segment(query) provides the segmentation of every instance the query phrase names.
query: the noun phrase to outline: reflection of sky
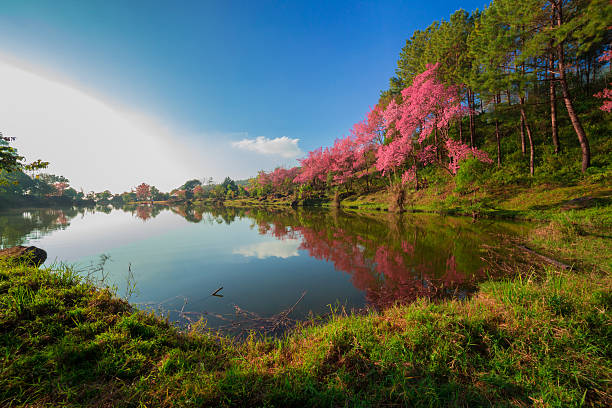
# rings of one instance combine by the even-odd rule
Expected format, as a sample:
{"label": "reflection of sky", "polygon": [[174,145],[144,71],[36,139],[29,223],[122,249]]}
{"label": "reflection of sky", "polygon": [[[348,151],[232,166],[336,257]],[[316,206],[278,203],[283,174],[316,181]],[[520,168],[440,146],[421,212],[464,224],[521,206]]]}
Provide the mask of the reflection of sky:
{"label": "reflection of sky", "polygon": [[277,240],[242,246],[232,251],[233,253],[242,255],[246,257],[255,257],[259,259],[265,259],[271,257],[275,257],[284,259],[296,256],[298,256],[298,248],[301,241],[297,239],[287,239],[283,241]]}
{"label": "reflection of sky", "polygon": [[[154,305],[164,301],[164,310],[202,311],[234,315],[234,305],[269,317],[290,306],[306,291],[307,295],[294,312],[302,315],[311,310],[316,313],[326,312],[337,301],[349,307],[363,307],[368,299],[371,303],[393,301],[400,295],[409,300],[430,290],[429,278],[439,279],[446,288],[454,282],[461,282],[465,271],[471,276],[481,267],[480,253],[474,244],[486,238],[479,230],[468,230],[461,236],[454,233],[454,227],[437,218],[423,218],[430,226],[406,235],[411,241],[401,241],[401,250],[376,238],[366,239],[338,229],[334,224],[320,231],[304,226],[288,232],[284,222],[275,225],[253,223],[251,218],[229,216],[226,221],[205,212],[201,222],[193,223],[167,209],[145,222],[130,213],[115,211],[109,214],[89,212],[71,219],[65,229],[48,232],[41,238],[30,239],[29,243],[45,249],[49,255],[49,262],[57,260],[75,263],[80,271],[98,263],[101,253],[111,257],[103,268],[108,277],[107,284],[117,286],[118,294],[124,296],[129,270],[135,279],[137,292],[130,300],[141,305]],[[210,297],[221,286],[223,297]],[[493,228],[480,223],[478,228]],[[496,222],[493,227],[504,228]]]}
{"label": "reflection of sky", "polygon": [[[136,291],[129,300],[140,305],[154,305],[167,300],[163,307],[165,311],[182,308],[184,299],[188,299],[185,311],[210,312],[234,315],[233,304],[268,317],[292,305],[305,290],[307,294],[294,311],[296,315],[304,315],[310,310],[316,313],[327,312],[327,305],[339,301],[350,306],[363,306],[364,294],[351,284],[349,275],[336,273],[333,264],[312,258],[298,249],[301,243],[300,239],[278,239],[260,234],[252,227],[252,219],[236,217],[230,224],[213,220],[205,215],[202,222],[192,223],[167,209],[145,222],[126,212],[116,210],[109,214],[89,212],[71,219],[65,230],[55,230],[40,238],[29,240],[29,244],[44,248],[48,253],[48,264],[56,260],[75,264],[85,274],[89,267],[98,263],[102,253],[111,257],[103,266],[108,277],[105,284],[117,287],[118,296],[125,296],[129,267],[136,284]],[[210,293],[222,286],[223,298],[211,297]],[[215,326],[215,322],[209,320],[209,325]]]}
{"label": "reflection of sky", "polygon": [[84,257],[100,254],[135,241],[141,240],[166,233],[168,231],[183,227],[186,221],[168,212],[161,212],[154,222],[143,222],[129,213],[114,209],[111,214],[105,214],[101,212],[89,213],[83,216],[78,216],[70,220],[70,224],[67,228],[55,230],[44,236],[28,240],[30,245],[38,246],[46,250],[48,255],[47,264],[56,261],[72,262]]}

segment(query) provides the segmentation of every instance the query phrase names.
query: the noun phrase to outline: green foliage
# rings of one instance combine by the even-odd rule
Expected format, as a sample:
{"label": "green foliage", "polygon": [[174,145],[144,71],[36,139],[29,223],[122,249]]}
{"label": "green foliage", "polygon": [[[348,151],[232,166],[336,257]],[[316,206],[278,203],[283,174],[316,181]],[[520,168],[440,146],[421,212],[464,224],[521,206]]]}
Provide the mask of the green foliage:
{"label": "green foliage", "polygon": [[[32,177],[20,170],[9,172],[3,169],[0,173],[0,208],[9,207],[29,206],[32,207],[53,204],[70,204],[79,198],[78,193],[73,189],[66,189],[61,197],[56,195],[57,191],[55,187],[50,182],[49,178],[33,176]],[[59,178],[62,176],[52,176]]]}
{"label": "green foliage", "polygon": [[156,201],[161,201],[166,200],[169,198],[169,194],[161,192],[159,189],[154,186],[150,186],[150,192],[151,200]]}
{"label": "green foliage", "polygon": [[190,191],[197,186],[203,185],[202,184],[202,182],[200,180],[196,179],[191,179],[193,180],[189,180],[182,185],[177,189],[182,190]]}
{"label": "green foliage", "polygon": [[553,312],[556,315],[563,316],[567,316],[571,314],[574,310],[574,306],[570,299],[566,296],[555,293],[547,297],[546,302],[548,306]]}
{"label": "green foliage", "polygon": [[38,160],[31,163],[24,163],[25,158],[19,155],[17,150],[9,145],[10,140],[11,141],[15,139],[13,138],[4,137],[0,131],[0,172],[29,171],[43,169],[47,167],[49,163]]}
{"label": "green foliage", "polygon": [[22,162],[24,158],[18,155],[17,150],[9,145],[7,140],[3,138],[0,132],[0,170],[3,171],[10,172],[21,169],[23,165]]}
{"label": "green foliage", "polygon": [[486,164],[473,157],[471,157],[462,161],[459,169],[455,177],[455,192],[465,193],[481,185],[486,176],[487,170]]}
{"label": "green foliage", "polygon": [[224,189],[226,191],[238,192],[238,187],[236,184],[236,182],[229,177],[226,177],[221,185]]}
{"label": "green foliage", "polygon": [[68,183],[70,182],[66,177],[59,175],[61,176],[51,174],[43,173],[36,175],[36,178],[48,184],[58,183],[59,182]]}
{"label": "green foliage", "polygon": [[310,196],[313,190],[312,186],[309,184],[300,184],[298,188],[298,192],[297,197],[300,201]]}

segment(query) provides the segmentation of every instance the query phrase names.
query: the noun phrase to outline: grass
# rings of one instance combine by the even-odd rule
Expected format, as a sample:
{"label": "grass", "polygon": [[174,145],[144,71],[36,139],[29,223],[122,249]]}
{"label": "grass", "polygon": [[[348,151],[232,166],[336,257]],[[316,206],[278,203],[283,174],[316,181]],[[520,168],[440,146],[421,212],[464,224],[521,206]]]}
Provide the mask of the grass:
{"label": "grass", "polygon": [[573,211],[555,215],[550,222],[535,229],[530,234],[529,241],[543,252],[550,252],[553,247],[555,256],[570,264],[575,265],[584,270],[592,269],[602,271],[608,274],[612,274],[612,234],[609,229],[594,227],[593,224],[597,225],[600,220],[590,221],[582,214],[575,216]]}
{"label": "grass", "polygon": [[[587,228],[610,232],[612,228],[612,190],[610,186],[610,178],[594,181],[587,179],[573,185],[555,184],[488,186],[479,186],[468,192],[456,192],[451,181],[415,191],[408,192],[405,205],[405,210],[410,211],[474,216],[488,218],[513,219],[552,222],[558,221],[560,217],[568,218],[572,223],[581,225]],[[388,211],[390,199],[385,188],[365,194],[353,195],[341,201],[341,207],[347,210],[358,211]],[[289,207],[293,203],[290,197],[259,199],[251,198],[226,200],[223,205],[231,207]],[[328,201],[317,201],[316,205],[327,207],[332,204]]]}
{"label": "grass", "polygon": [[290,207],[293,200],[289,197],[278,198],[274,198],[270,197],[264,202],[259,200],[255,198],[241,198],[229,200],[224,200],[224,205],[234,207],[246,207],[250,208],[262,206],[270,206],[274,207],[278,206],[283,207]]}
{"label": "grass", "polygon": [[527,271],[513,279],[482,284],[479,293],[469,300],[432,303],[424,299],[412,304],[362,316],[342,316],[337,314],[324,324],[302,327],[280,339],[251,337],[242,344],[200,329],[184,334],[159,317],[132,309],[128,303],[76,276],[68,267],[58,270],[1,264],[0,275],[0,405],[9,406],[445,406],[610,406],[612,336],[609,311],[612,307],[610,275],[599,271],[579,272],[548,269],[541,276]]}
{"label": "grass", "polygon": [[[407,211],[413,211],[496,218],[504,218],[543,221],[556,221],[561,212],[575,223],[598,229],[612,230],[612,190],[607,182],[592,182],[586,181],[572,186],[548,184],[533,186],[507,186],[492,188],[477,188],[468,193],[454,191],[452,183],[431,186],[422,190],[408,192],[405,207]],[[368,194],[349,197],[341,202],[342,207],[349,209],[366,210],[387,210],[389,201],[387,192],[382,190]]]}

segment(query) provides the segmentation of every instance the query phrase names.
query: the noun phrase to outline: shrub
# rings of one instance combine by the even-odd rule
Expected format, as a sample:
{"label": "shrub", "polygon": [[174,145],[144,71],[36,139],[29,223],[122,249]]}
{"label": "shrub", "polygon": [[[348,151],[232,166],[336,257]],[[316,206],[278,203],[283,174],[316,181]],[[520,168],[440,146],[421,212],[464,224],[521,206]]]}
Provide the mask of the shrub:
{"label": "shrub", "polygon": [[478,186],[482,185],[484,179],[487,172],[487,165],[475,158],[471,157],[462,161],[459,169],[455,177],[455,192],[464,193]]}

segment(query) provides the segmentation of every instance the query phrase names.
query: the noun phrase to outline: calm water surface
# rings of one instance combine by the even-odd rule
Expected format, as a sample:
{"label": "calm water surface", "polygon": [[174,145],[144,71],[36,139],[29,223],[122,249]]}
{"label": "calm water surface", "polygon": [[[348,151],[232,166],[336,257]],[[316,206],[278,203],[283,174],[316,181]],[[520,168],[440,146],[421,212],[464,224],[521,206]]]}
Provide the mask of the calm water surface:
{"label": "calm water surface", "polygon": [[[487,278],[481,245],[499,243],[501,234],[513,235],[524,234],[528,227],[523,224],[494,221],[480,221],[474,224],[471,219],[425,215],[405,214],[401,216],[389,214],[357,215],[336,210],[294,210],[158,207],[142,206],[122,209],[106,207],[91,209],[38,209],[0,212],[0,245],[4,247],[27,244],[44,248],[48,254],[47,264],[63,262],[73,264],[84,274],[107,275],[106,282],[139,307],[162,310],[173,320],[182,323],[203,315],[209,327],[226,329],[235,314],[235,307],[261,317],[272,316],[292,306],[306,292],[291,314],[295,319],[327,312],[335,305],[358,309],[366,307],[382,308],[397,302],[409,302],[420,296],[466,296],[477,282]],[[222,297],[210,295],[220,287]]]}

